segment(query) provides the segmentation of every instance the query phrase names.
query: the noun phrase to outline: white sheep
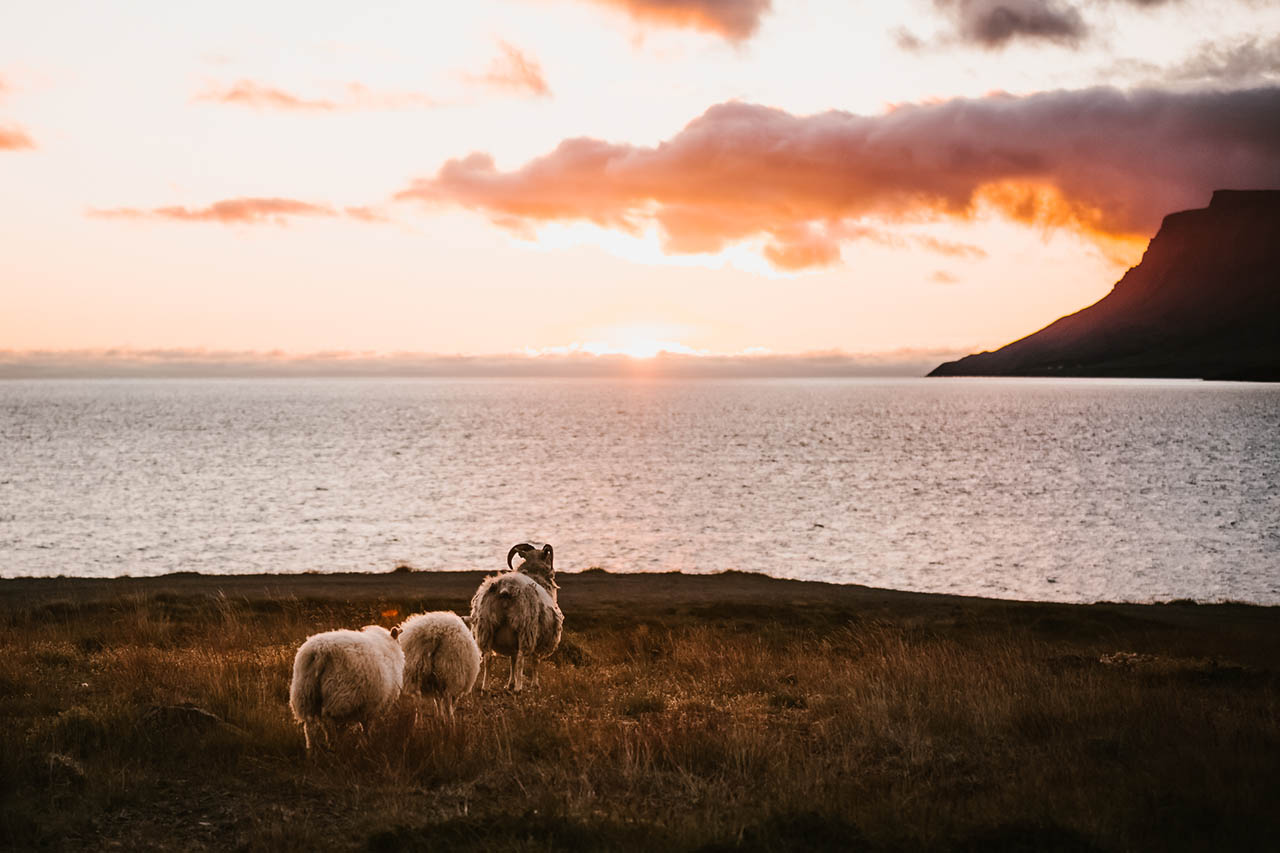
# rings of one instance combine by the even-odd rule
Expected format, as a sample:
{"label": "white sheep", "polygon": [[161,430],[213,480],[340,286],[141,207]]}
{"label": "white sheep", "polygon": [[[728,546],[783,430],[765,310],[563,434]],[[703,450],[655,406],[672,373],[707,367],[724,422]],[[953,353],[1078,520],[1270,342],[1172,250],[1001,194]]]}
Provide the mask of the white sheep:
{"label": "white sheep", "polygon": [[403,683],[404,653],[396,640],[397,628],[392,631],[370,624],[361,630],[335,630],[312,635],[304,642],[295,655],[290,692],[290,706],[296,719],[303,725],[307,750],[312,749],[312,727],[318,727],[326,742],[330,743],[329,724],[345,725],[355,723],[365,729],[399,697]]}
{"label": "white sheep", "polygon": [[507,688],[518,692],[522,689],[524,660],[530,660],[530,681],[537,686],[537,661],[552,654],[558,646],[562,635],[563,615],[558,605],[558,587],[555,582],[552,545],[547,544],[541,550],[522,542],[510,550],[507,559],[510,568],[512,556],[519,554],[526,560],[518,569],[486,578],[473,596],[469,622],[482,655],[480,687],[485,688],[488,656],[491,651],[511,658],[511,670]]}
{"label": "white sheep", "polygon": [[480,670],[482,656],[472,632],[461,617],[449,610],[410,615],[399,627],[398,641],[404,652],[404,692],[419,697],[432,699],[438,713],[442,711],[452,720],[457,699],[472,690]]}

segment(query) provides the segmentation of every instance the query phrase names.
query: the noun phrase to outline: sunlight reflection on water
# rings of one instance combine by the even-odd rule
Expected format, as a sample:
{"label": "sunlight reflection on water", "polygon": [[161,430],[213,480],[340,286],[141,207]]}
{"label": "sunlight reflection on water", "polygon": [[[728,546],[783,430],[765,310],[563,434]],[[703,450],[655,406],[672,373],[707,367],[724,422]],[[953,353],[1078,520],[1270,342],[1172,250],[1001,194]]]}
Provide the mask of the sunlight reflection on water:
{"label": "sunlight reflection on water", "polygon": [[1067,601],[1197,599],[1280,603],[1280,386],[1128,380],[388,380],[354,379],[162,380],[0,381],[0,576],[333,571],[384,571],[401,562],[425,569],[499,568],[508,545],[523,538],[555,543],[558,569],[703,572],[734,568],[778,576],[1000,597]]}

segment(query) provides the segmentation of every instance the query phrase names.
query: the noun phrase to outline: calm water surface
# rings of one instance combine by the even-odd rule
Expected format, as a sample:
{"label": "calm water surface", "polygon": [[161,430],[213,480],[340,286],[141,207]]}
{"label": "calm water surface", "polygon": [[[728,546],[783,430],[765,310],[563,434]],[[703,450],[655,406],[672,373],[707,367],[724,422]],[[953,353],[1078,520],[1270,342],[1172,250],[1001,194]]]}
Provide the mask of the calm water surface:
{"label": "calm water surface", "polygon": [[401,561],[423,569],[498,568],[510,544],[523,539],[554,542],[560,569],[709,572],[732,568],[789,577],[1000,597],[1070,601],[1196,599],[1280,603],[1280,386],[1173,381],[995,380],[208,380],[0,381],[0,576],[103,576],[198,572],[386,571]]}

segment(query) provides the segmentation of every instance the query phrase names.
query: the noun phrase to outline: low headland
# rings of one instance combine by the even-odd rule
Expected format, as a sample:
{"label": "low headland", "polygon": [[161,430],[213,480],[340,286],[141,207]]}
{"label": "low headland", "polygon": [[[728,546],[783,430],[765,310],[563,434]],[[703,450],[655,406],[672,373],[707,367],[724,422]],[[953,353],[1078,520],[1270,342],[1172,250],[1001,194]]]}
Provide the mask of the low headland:
{"label": "low headland", "polygon": [[593,570],[559,576],[566,634],[535,689],[468,695],[452,723],[399,709],[363,740],[356,734],[309,756],[286,704],[293,652],[307,635],[332,628],[396,623],[414,611],[466,608],[481,572],[228,576],[174,575],[145,579],[0,579],[0,847],[16,849],[349,850],[1135,850],[1270,849],[1280,832],[1280,608],[1231,604],[1073,605],[999,601],[784,580],[740,573],[619,575]]}
{"label": "low headland", "polygon": [[1151,377],[1280,382],[1280,339],[1275,330],[1280,307],[1280,189],[1214,191],[1208,208],[1180,211],[1166,216],[1139,264],[1129,270],[1101,300],[994,351],[972,354],[937,366],[929,376]]}

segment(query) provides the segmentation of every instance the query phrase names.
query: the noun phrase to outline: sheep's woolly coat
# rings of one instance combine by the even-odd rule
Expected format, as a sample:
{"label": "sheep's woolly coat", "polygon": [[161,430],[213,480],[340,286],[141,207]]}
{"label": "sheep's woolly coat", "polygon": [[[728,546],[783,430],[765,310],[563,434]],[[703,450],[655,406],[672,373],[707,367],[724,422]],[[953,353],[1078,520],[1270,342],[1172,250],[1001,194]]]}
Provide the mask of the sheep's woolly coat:
{"label": "sheep's woolly coat", "polygon": [[454,701],[472,690],[479,672],[482,656],[472,632],[458,615],[448,610],[412,615],[401,624],[398,640],[404,652],[404,691],[428,698],[443,699],[446,710],[451,714]]}
{"label": "sheep's woolly coat", "polygon": [[534,665],[533,678],[536,684],[536,661],[553,653],[560,642],[563,625],[563,615],[552,594],[531,576],[517,571],[492,576],[484,580],[473,597],[471,604],[471,625],[482,656],[491,651],[512,658],[512,673],[507,686],[520,691],[523,681],[522,664],[525,657],[532,657]]}
{"label": "sheep's woolly coat", "polygon": [[404,654],[399,644],[385,628],[371,624],[360,631],[336,630],[313,635],[306,640],[295,655],[290,693],[290,706],[296,719],[303,724],[308,748],[311,744],[310,726],[332,722],[340,724],[356,723],[367,724],[396,700],[403,686]]}

